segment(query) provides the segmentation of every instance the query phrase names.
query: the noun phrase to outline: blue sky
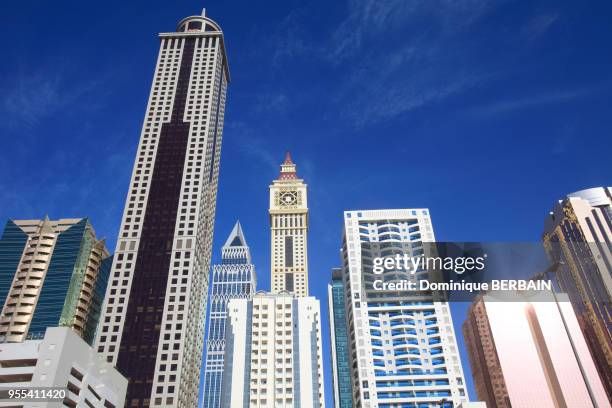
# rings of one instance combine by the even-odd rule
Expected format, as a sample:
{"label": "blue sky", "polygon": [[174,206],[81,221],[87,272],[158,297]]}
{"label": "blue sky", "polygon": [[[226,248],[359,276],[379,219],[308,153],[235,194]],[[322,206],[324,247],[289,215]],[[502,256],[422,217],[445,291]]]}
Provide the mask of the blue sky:
{"label": "blue sky", "polygon": [[[157,32],[172,31],[183,16],[198,14],[203,6],[225,31],[232,80],[228,94],[215,237],[215,257],[236,219],[240,218],[259,273],[259,288],[269,289],[268,187],[287,149],[291,150],[300,174],[310,186],[310,292],[324,301],[331,267],[337,266],[343,209],[429,207],[439,241],[538,241],[546,213],[564,194],[585,188],[610,184],[612,136],[612,44],[611,3],[604,1],[382,0],[341,1],[207,2],[194,1],[172,2],[4,2],[0,7],[0,45],[4,53],[0,70],[0,218],[90,217],[99,235],[108,237],[109,247],[114,246],[157,53]],[[457,307],[454,317],[457,328],[464,319],[464,307]],[[325,367],[330,366],[325,319]],[[326,395],[331,399],[330,374],[326,371]]]}

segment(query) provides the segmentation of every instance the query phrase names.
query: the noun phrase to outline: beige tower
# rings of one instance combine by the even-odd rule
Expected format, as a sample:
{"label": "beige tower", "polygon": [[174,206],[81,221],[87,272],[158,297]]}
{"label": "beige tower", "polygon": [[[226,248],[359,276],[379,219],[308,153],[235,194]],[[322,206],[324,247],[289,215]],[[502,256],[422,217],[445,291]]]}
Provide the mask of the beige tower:
{"label": "beige tower", "polygon": [[282,164],[280,175],[270,187],[270,206],[269,210],[271,226],[271,284],[272,292],[277,293],[287,291],[301,297],[308,296],[308,272],[307,249],[308,213],[307,198],[307,186],[302,179],[297,178],[295,166],[288,151],[285,160]]}

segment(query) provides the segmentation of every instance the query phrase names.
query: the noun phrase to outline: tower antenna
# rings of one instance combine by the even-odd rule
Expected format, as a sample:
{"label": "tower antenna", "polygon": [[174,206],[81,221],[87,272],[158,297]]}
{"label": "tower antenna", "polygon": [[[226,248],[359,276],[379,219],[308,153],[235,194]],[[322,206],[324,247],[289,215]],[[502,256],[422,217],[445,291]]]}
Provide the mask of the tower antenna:
{"label": "tower antenna", "polygon": [[202,17],[206,17],[206,8],[203,8],[202,11],[201,15]]}

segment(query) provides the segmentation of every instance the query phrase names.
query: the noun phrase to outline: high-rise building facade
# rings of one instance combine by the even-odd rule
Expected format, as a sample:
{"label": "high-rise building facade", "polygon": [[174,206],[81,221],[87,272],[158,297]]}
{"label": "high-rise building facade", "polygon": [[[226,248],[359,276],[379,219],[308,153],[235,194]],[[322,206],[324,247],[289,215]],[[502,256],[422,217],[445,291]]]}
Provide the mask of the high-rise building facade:
{"label": "high-rise building facade", "polygon": [[342,280],[342,268],[333,268],[332,273],[332,280],[328,287],[328,303],[329,321],[331,342],[332,370],[332,381],[334,408],[352,408],[352,395],[351,378],[348,343],[348,326],[347,328],[344,288]]}
{"label": "high-rise building facade", "polygon": [[41,338],[48,327],[69,326],[88,343],[92,344],[99,321],[101,305],[106,288],[112,259],[103,240],[98,239],[88,218],[51,220],[46,218],[42,220],[8,220],[0,241],[0,285],[2,308],[0,319],[0,342],[20,342],[30,338]]}
{"label": "high-rise building facade", "polygon": [[180,21],[175,32],[161,33],[158,58],[117,242],[117,246],[104,306],[102,325],[97,337],[97,349],[129,379],[126,404],[130,407],[161,406],[192,407],[197,405],[204,335],[205,315],[225,104],[229,74],[222,30],[216,22],[203,15],[188,17]]}
{"label": "high-rise building facade", "polygon": [[269,210],[271,227],[271,282],[272,292],[277,293],[284,291],[292,292],[297,296],[308,296],[308,269],[307,246],[308,220],[307,187],[303,180],[297,177],[296,167],[287,151],[285,160],[282,164],[279,177],[270,186]]}
{"label": "high-rise building facade", "polygon": [[468,401],[464,376],[448,304],[430,299],[415,300],[391,298],[377,300],[367,297],[362,272],[363,261],[371,258],[372,254],[362,253],[362,244],[381,249],[403,246],[414,248],[416,256],[423,243],[435,241],[428,209],[401,209],[394,210],[348,211],[344,213],[344,229],[341,253],[342,263],[342,277],[348,334],[353,406],[386,408],[399,407],[452,407]]}
{"label": "high-rise building facade", "polygon": [[45,400],[22,402],[15,399],[9,401],[5,399],[0,403],[0,407],[24,408],[86,407],[101,408],[123,407],[128,381],[109,363],[104,360],[69,327],[49,327],[40,339],[28,340],[18,343],[0,343],[0,388],[5,389],[33,389],[51,387],[67,390],[63,400]]}
{"label": "high-rise building facade", "polygon": [[324,407],[320,302],[308,294],[307,231],[308,223],[307,188],[303,181],[297,177],[295,165],[288,152],[281,167],[281,174],[270,187],[271,257],[271,293],[259,292],[250,299],[230,299],[227,308],[227,320],[225,332],[225,351],[221,406],[234,408],[251,407]]}
{"label": "high-rise building facade", "polygon": [[471,305],[466,320],[463,325],[463,336],[470,361],[472,377],[477,394],[490,408],[511,408],[509,397],[495,345],[487,315],[484,301],[480,300]]}
{"label": "high-rise building facade", "polygon": [[569,295],[571,301],[605,387],[609,400],[612,405],[612,187],[599,187],[580,191],[570,194],[556,205],[546,220],[543,237],[544,245],[551,262],[558,263],[555,275],[561,289]]}
{"label": "high-rise building facade", "polygon": [[563,294],[557,295],[558,302],[552,301],[549,294],[538,299],[537,295],[524,301],[501,301],[488,295],[478,298],[470,307],[467,318],[463,326],[464,337],[472,369],[475,388],[480,399],[486,402],[488,408],[534,407],[545,408],[570,407],[592,408],[609,406],[605,391],[571,305]]}
{"label": "high-rise building facade", "polygon": [[228,326],[226,332],[226,348],[222,406],[234,408],[265,408],[269,407],[286,408],[300,407],[317,408],[324,407],[322,353],[320,323],[321,318],[319,301],[312,297],[298,297],[285,292],[276,294],[256,293],[251,300],[243,299],[231,299],[228,306]]}
{"label": "high-rise building facade", "polygon": [[206,360],[204,373],[203,408],[221,408],[221,390],[223,375],[226,338],[227,304],[232,299],[251,299],[256,289],[256,272],[251,260],[251,254],[239,222],[237,222],[222,248],[221,264],[214,265],[211,278],[211,295],[209,303],[208,336],[206,342]]}

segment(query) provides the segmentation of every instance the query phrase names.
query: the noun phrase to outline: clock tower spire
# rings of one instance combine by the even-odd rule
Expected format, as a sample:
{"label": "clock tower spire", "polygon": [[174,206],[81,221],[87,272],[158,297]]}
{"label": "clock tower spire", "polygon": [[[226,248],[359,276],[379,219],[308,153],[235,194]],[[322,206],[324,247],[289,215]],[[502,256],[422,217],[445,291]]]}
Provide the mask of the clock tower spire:
{"label": "clock tower spire", "polygon": [[308,270],[307,247],[308,216],[307,197],[307,186],[302,179],[298,178],[295,165],[289,152],[287,152],[278,178],[270,186],[270,205],[269,210],[271,226],[271,288],[274,293],[285,291],[293,293],[297,296],[308,296]]}
{"label": "clock tower spire", "polygon": [[296,166],[293,162],[289,150],[286,153],[284,162],[281,165],[281,170],[279,180],[293,180],[297,179]]}

